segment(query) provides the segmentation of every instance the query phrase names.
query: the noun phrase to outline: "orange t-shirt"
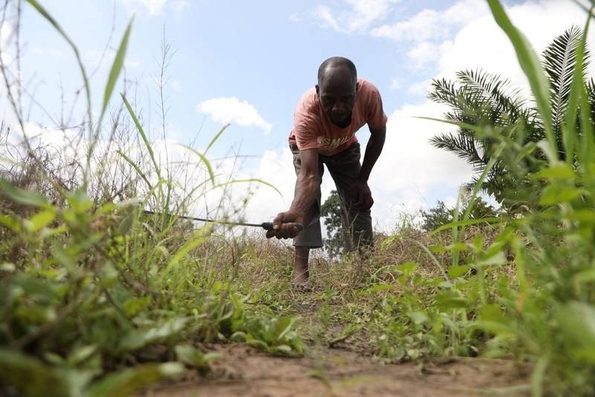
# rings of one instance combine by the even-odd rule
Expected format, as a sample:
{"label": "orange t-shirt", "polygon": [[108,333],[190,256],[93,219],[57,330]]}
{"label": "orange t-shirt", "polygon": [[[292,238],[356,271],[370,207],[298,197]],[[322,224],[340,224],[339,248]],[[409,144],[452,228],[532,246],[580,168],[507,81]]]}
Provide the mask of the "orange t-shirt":
{"label": "orange t-shirt", "polygon": [[338,153],[346,149],[357,140],[355,133],[366,124],[372,129],[380,128],[386,124],[387,117],[383,109],[381,96],[377,88],[370,82],[362,78],[358,78],[359,87],[357,92],[350,125],[344,128],[336,127],[324,113],[314,87],[308,90],[299,101],[294,114],[294,127],[289,136],[289,142],[295,142],[300,150],[317,149],[320,154],[330,156]]}

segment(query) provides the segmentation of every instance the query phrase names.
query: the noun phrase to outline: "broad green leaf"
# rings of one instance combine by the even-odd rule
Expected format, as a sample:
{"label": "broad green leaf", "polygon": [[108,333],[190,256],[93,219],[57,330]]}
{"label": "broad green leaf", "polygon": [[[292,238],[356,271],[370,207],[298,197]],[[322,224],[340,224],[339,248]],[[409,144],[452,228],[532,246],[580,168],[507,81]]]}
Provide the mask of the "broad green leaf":
{"label": "broad green leaf", "polygon": [[34,215],[28,222],[29,226],[28,228],[30,232],[36,232],[43,228],[47,226],[52,222],[53,222],[56,216],[56,211],[52,208],[41,211]]}
{"label": "broad green leaf", "polygon": [[565,163],[561,163],[548,167],[542,170],[534,175],[535,178],[546,178],[552,180],[558,180],[573,181],[576,177],[575,171],[573,170],[571,166]]}
{"label": "broad green leaf", "polygon": [[411,320],[414,324],[419,325],[423,324],[429,321],[430,319],[428,315],[424,312],[420,311],[416,311],[408,314]]}
{"label": "broad green leaf", "polygon": [[15,232],[20,232],[21,230],[21,222],[17,219],[10,216],[4,214],[0,214],[0,225],[2,225],[6,227]]}
{"label": "broad green leaf", "polygon": [[479,312],[479,321],[504,324],[508,324],[509,322],[500,306],[493,304],[487,304],[482,307]]}
{"label": "broad green leaf", "polygon": [[570,353],[575,359],[595,365],[595,307],[584,302],[573,301],[560,306],[556,312],[556,317],[558,320],[558,326],[569,346],[571,348]]}
{"label": "broad green leaf", "polygon": [[400,264],[397,268],[397,270],[403,274],[409,276],[419,267],[419,264],[414,262],[404,262],[406,263]]}
{"label": "broad green leaf", "polygon": [[462,297],[453,295],[451,292],[443,292],[436,294],[436,306],[443,310],[455,309],[460,308],[467,308],[469,305],[466,299]]}
{"label": "broad green leaf", "polygon": [[39,193],[31,191],[21,189],[13,186],[4,180],[0,180],[0,187],[3,193],[7,196],[12,200],[20,204],[41,208],[48,209],[52,207],[49,201],[46,197]]}
{"label": "broad green leaf", "polygon": [[185,329],[189,321],[190,318],[180,317],[162,323],[162,324],[156,327],[147,329],[133,330],[121,338],[118,347],[118,351],[132,351],[155,342],[161,341],[178,334]]}
{"label": "broad green leaf", "polygon": [[151,297],[136,297],[127,300],[122,304],[122,308],[126,313],[129,316],[133,317],[147,308],[148,308],[151,302]]}
{"label": "broad green leaf", "polygon": [[580,191],[577,187],[555,184],[547,186],[543,189],[539,202],[540,205],[548,206],[557,204],[564,203],[574,200],[580,196]]}
{"label": "broad green leaf", "polygon": [[462,276],[468,273],[472,266],[468,265],[460,265],[458,266],[453,266],[449,268],[448,272],[450,277],[455,278],[461,277]]}
{"label": "broad green leaf", "polygon": [[489,253],[489,255],[483,255],[479,257],[477,261],[475,261],[475,266],[486,266],[503,265],[508,263],[505,252],[501,250],[497,250],[499,251]]}
{"label": "broad green leaf", "polygon": [[204,360],[204,352],[192,346],[186,345],[176,345],[174,351],[175,349],[176,356],[179,361],[187,365],[192,366],[198,368],[203,368],[206,364]]}
{"label": "broad green leaf", "polygon": [[86,345],[74,349],[68,356],[68,361],[71,365],[75,365],[83,362],[87,360],[97,352],[98,350],[97,346],[93,345]]}
{"label": "broad green leaf", "polygon": [[153,364],[141,365],[110,374],[95,383],[88,389],[88,397],[103,397],[107,396],[114,397],[127,397],[132,395],[144,388],[160,380],[180,375],[184,372],[184,368],[182,364],[178,363],[166,363],[162,364]]}
{"label": "broad green leaf", "polygon": [[294,316],[284,316],[279,318],[275,319],[275,333],[277,340],[283,340],[288,333],[292,330],[298,318]]}
{"label": "broad green leaf", "polygon": [[34,396],[63,397],[69,395],[68,386],[62,373],[53,368],[47,366],[37,359],[32,357],[27,356],[22,353],[0,349],[0,378],[3,384],[12,386],[24,396]]}

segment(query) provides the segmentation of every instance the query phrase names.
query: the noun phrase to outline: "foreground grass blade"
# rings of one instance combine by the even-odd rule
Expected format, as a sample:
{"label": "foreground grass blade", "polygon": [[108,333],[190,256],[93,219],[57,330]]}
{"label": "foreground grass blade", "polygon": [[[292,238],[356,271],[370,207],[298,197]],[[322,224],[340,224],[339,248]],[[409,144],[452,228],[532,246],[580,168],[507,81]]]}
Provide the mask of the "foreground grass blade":
{"label": "foreground grass blade", "polygon": [[524,35],[514,26],[506,13],[499,0],[487,0],[495,20],[509,38],[515,50],[520,65],[529,81],[537,106],[542,117],[546,136],[550,147],[546,152],[550,162],[554,162],[558,160],[556,152],[556,140],[553,129],[552,122],[552,117],[550,105],[550,98],[549,83],[539,58]]}

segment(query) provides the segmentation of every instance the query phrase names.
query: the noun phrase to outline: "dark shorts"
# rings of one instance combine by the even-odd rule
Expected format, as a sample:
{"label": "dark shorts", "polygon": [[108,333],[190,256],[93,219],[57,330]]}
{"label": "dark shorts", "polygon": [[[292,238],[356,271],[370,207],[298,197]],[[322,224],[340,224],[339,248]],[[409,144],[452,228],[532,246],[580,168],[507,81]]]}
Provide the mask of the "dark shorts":
{"label": "dark shorts", "polygon": [[[364,211],[357,210],[352,206],[351,193],[351,186],[359,174],[361,166],[360,161],[361,156],[360,145],[358,141],[340,153],[330,156],[319,155],[318,173],[321,183],[325,165],[333,179],[342,205],[344,225],[348,228],[349,241],[346,242],[346,249],[350,251],[362,246],[368,246],[372,244],[372,233],[371,214],[370,210]],[[294,240],[294,246],[304,246],[312,248],[320,248],[323,244],[322,240],[320,219],[321,197],[317,197],[314,210],[316,215],[313,220]],[[290,148],[293,154],[293,160],[296,176],[301,171],[301,160],[299,151],[295,143],[290,143]]]}

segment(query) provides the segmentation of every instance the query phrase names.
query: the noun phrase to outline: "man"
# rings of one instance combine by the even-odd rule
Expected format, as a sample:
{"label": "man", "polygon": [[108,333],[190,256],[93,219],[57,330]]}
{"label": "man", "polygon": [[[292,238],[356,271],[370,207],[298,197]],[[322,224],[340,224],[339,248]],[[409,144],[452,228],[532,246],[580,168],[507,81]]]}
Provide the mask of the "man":
{"label": "man", "polygon": [[[278,214],[273,221],[274,228],[266,233],[267,238],[294,238],[295,254],[292,286],[308,289],[308,262],[310,249],[322,247],[321,227],[319,219],[321,193],[320,188],[325,164],[334,181],[346,216],[350,239],[347,246],[352,250],[372,245],[372,226],[370,209],[374,202],[367,182],[373,167],[380,155],[385,141],[387,117],[383,109],[381,95],[371,82],[357,77],[356,67],[348,58],[332,57],[321,63],[318,72],[318,84],[303,95],[296,108],[294,116],[294,126],[289,138],[289,145],[294,155],[294,162],[297,178],[293,202],[289,210]],[[367,145],[363,161],[360,166],[360,146],[354,133],[367,123],[371,134]],[[295,223],[306,226],[301,233]]]}

